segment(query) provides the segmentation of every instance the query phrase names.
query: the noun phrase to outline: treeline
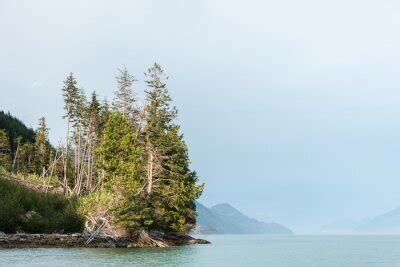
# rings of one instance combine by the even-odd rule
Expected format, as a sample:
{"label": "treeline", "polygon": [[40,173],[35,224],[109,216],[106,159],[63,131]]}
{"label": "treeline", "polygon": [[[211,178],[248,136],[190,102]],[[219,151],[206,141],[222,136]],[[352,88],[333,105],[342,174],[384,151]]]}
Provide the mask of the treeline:
{"label": "treeline", "polygon": [[51,152],[54,150],[51,146],[47,139],[47,129],[43,129],[45,126],[45,119],[41,118],[39,121],[39,127],[36,132],[32,129],[28,127],[18,119],[10,114],[0,110],[0,168],[7,171],[29,173],[38,173],[42,171],[40,159],[44,167],[44,158],[50,156],[42,150],[45,145],[46,151]]}
{"label": "treeline", "polygon": [[137,97],[136,80],[125,67],[116,78],[117,86],[111,105],[106,100],[100,101],[95,91],[88,98],[72,73],[65,79],[62,91],[64,101],[65,137],[53,149],[48,140],[49,130],[43,117],[39,121],[39,125],[34,135],[22,135],[10,137],[9,131],[0,131],[0,163],[7,171],[22,174],[33,173],[38,176],[43,183],[54,181],[63,188],[64,194],[69,197],[79,197],[81,205],[80,210],[93,222],[103,220],[123,228],[130,233],[153,229],[168,231],[186,232],[194,227],[196,215],[194,202],[201,194],[203,186],[197,184],[197,174],[188,167],[190,162],[187,147],[176,121],[177,111],[173,105],[166,85],[167,77],[160,65],[155,64],[145,72],[146,87],[144,105],[140,106]]}

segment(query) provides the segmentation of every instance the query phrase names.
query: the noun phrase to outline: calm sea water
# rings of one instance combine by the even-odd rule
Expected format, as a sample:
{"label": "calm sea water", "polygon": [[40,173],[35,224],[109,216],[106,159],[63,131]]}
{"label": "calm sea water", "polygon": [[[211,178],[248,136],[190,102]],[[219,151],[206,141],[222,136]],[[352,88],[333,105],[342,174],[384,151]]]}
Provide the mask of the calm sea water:
{"label": "calm sea water", "polygon": [[255,235],[215,235],[211,236],[201,236],[211,241],[213,245],[199,245],[162,249],[36,249],[0,249],[0,266],[11,266],[15,265],[22,266],[75,266],[79,265],[88,266],[157,266],[161,265],[174,266],[297,266],[400,266],[400,236],[277,236]]}

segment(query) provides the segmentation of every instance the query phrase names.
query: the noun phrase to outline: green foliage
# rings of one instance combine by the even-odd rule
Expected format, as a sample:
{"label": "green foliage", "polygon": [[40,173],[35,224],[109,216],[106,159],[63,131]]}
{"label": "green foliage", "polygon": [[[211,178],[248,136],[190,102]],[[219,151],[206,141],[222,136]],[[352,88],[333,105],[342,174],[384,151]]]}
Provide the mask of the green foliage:
{"label": "green foliage", "polygon": [[64,86],[62,90],[63,92],[64,101],[65,105],[64,108],[66,112],[65,118],[66,117],[69,121],[73,121],[77,119],[76,118],[78,111],[80,92],[79,88],[77,86],[77,82],[72,72],[71,72],[67,78],[64,82]]}
{"label": "green foliage", "polygon": [[[97,157],[96,167],[106,172],[103,182],[103,190],[94,193],[93,198],[88,197],[85,203],[91,203],[94,198],[99,200],[104,199],[108,200],[108,196],[112,195],[114,199],[99,206],[110,210],[116,222],[126,227],[133,232],[141,225],[139,217],[136,219],[127,214],[129,207],[137,208],[138,200],[141,189],[144,182],[143,180],[144,174],[142,167],[140,147],[134,134],[134,130],[121,113],[111,113],[104,130],[103,136],[95,153]],[[129,217],[129,224],[126,224],[126,217]],[[96,203],[94,209],[100,208]],[[134,215],[140,217],[140,213]]]}
{"label": "green foliage", "polygon": [[196,186],[197,178],[196,173],[191,171],[189,167],[190,161],[186,144],[183,140],[183,136],[179,132],[180,127],[174,123],[177,116],[177,111],[175,107],[171,106],[171,100],[164,82],[167,78],[163,70],[160,65],[156,64],[145,74],[148,78],[147,83],[149,88],[146,92],[147,100],[147,122],[145,130],[147,145],[155,155],[158,161],[158,166],[156,166],[158,173],[154,178],[154,182],[157,186],[150,196],[151,209],[154,210],[154,227],[163,229],[169,231],[185,232],[194,227],[196,214],[194,202],[201,194],[203,186]]}
{"label": "green foliage", "polygon": [[2,129],[6,132],[9,139],[10,151],[11,155],[15,154],[16,147],[16,138],[21,137],[22,144],[29,142],[32,143],[35,141],[35,133],[33,129],[29,128],[17,118],[13,116],[9,113],[5,113],[4,111],[0,111],[0,129]]}
{"label": "green foliage", "polygon": [[133,181],[139,184],[138,178],[140,175],[140,147],[139,147],[132,127],[120,113],[112,113],[109,118],[104,130],[103,136],[98,147],[95,152],[97,156],[96,167],[105,171],[107,174],[104,181],[104,184],[109,187],[118,186],[131,186],[128,182]]}
{"label": "green foliage", "polygon": [[[26,182],[32,184],[41,185],[45,184],[52,187],[57,187],[58,185],[58,177],[54,176],[50,177],[46,177],[46,179],[44,182],[43,177],[40,176],[40,175],[32,173],[26,174],[28,173],[18,172],[16,173],[12,173],[12,176],[13,178],[21,180],[22,182]],[[7,175],[11,175],[11,173],[7,173]]]}
{"label": "green foliage", "polygon": [[10,146],[8,137],[6,132],[5,131],[0,129],[0,166],[5,169],[8,170],[10,167]]}
{"label": "green foliage", "polygon": [[[116,224],[125,228],[132,233],[137,233],[144,229],[152,229],[185,233],[195,226],[196,218],[195,201],[202,193],[203,185],[197,185],[198,179],[197,174],[191,170],[187,146],[176,122],[177,110],[173,105],[165,82],[168,78],[159,64],[154,64],[146,74],[146,102],[143,108],[137,108],[135,94],[131,91],[135,79],[125,68],[117,78],[118,88],[113,104],[114,112],[110,112],[107,100],[100,104],[94,91],[88,102],[82,89],[78,88],[77,83],[72,73],[64,81],[63,93],[67,122],[65,143],[55,150],[51,146],[48,140],[48,130],[44,118],[41,119],[36,134],[10,115],[0,114],[0,171],[11,172],[25,182],[58,186],[61,182],[65,188],[64,193],[71,196],[77,196],[76,200],[58,195],[44,195],[12,183],[4,183],[0,190],[0,231],[25,231],[29,232],[76,231],[82,228],[83,217],[89,213],[106,212]],[[1,131],[3,116],[5,123],[5,131]],[[12,136],[6,136],[11,131]]]}
{"label": "green foliage", "polygon": [[44,117],[43,117],[39,119],[39,126],[36,132],[35,148],[37,163],[37,173],[41,173],[42,169],[46,167],[50,159],[49,158],[50,145],[48,139],[48,134],[49,130],[47,127],[46,122]]}
{"label": "green foliage", "polygon": [[89,213],[90,212],[95,212],[102,211],[110,209],[110,207],[114,206],[116,204],[114,204],[116,200],[115,195],[111,192],[102,187],[92,193],[81,196],[78,199],[78,212],[83,216]]}
{"label": "green foliage", "polygon": [[68,232],[79,232],[83,230],[83,224],[84,220],[82,216],[78,215],[76,208],[76,201],[72,199],[67,199],[61,195],[46,194],[34,191],[16,183],[0,178],[0,231],[8,233],[13,233],[19,231],[30,233],[39,233]]}

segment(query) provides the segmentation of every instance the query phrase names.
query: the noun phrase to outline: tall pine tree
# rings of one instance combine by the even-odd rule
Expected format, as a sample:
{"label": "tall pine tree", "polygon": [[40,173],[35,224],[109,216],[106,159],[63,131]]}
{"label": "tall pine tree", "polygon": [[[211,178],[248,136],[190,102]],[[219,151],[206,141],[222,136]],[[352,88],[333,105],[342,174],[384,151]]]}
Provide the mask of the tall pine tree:
{"label": "tall pine tree", "polygon": [[67,168],[70,164],[69,163],[70,139],[70,135],[71,125],[76,119],[77,113],[78,100],[80,95],[79,89],[77,86],[77,82],[72,72],[71,72],[64,82],[64,86],[62,90],[64,99],[64,105],[65,113],[64,117],[67,121],[67,125],[65,145],[63,159],[63,183],[65,192],[68,185],[67,174]]}
{"label": "tall pine tree", "polygon": [[177,111],[175,107],[171,105],[171,100],[165,82],[168,78],[159,64],[155,64],[146,73],[148,89],[146,91],[146,101],[147,123],[145,129],[145,133],[147,156],[147,182],[146,193],[148,198],[154,211],[154,226],[161,229],[185,232],[194,227],[196,214],[194,200],[199,197],[202,191],[202,186],[196,186],[197,178],[195,173],[190,170],[189,165],[190,163],[186,144],[183,140],[183,136],[179,132],[179,127],[175,122],[177,115]]}

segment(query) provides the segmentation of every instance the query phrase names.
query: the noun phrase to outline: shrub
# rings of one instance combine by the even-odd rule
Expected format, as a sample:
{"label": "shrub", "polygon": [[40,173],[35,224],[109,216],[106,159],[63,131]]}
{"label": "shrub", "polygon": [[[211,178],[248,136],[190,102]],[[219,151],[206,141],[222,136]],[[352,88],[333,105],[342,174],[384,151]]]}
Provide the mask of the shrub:
{"label": "shrub", "polygon": [[53,194],[46,194],[31,190],[17,183],[0,178],[0,231],[8,233],[13,233],[19,231],[29,233],[42,233],[65,232],[79,232],[83,230],[84,221],[83,216],[79,215],[76,208],[76,200],[72,199],[68,199],[61,195]]}

